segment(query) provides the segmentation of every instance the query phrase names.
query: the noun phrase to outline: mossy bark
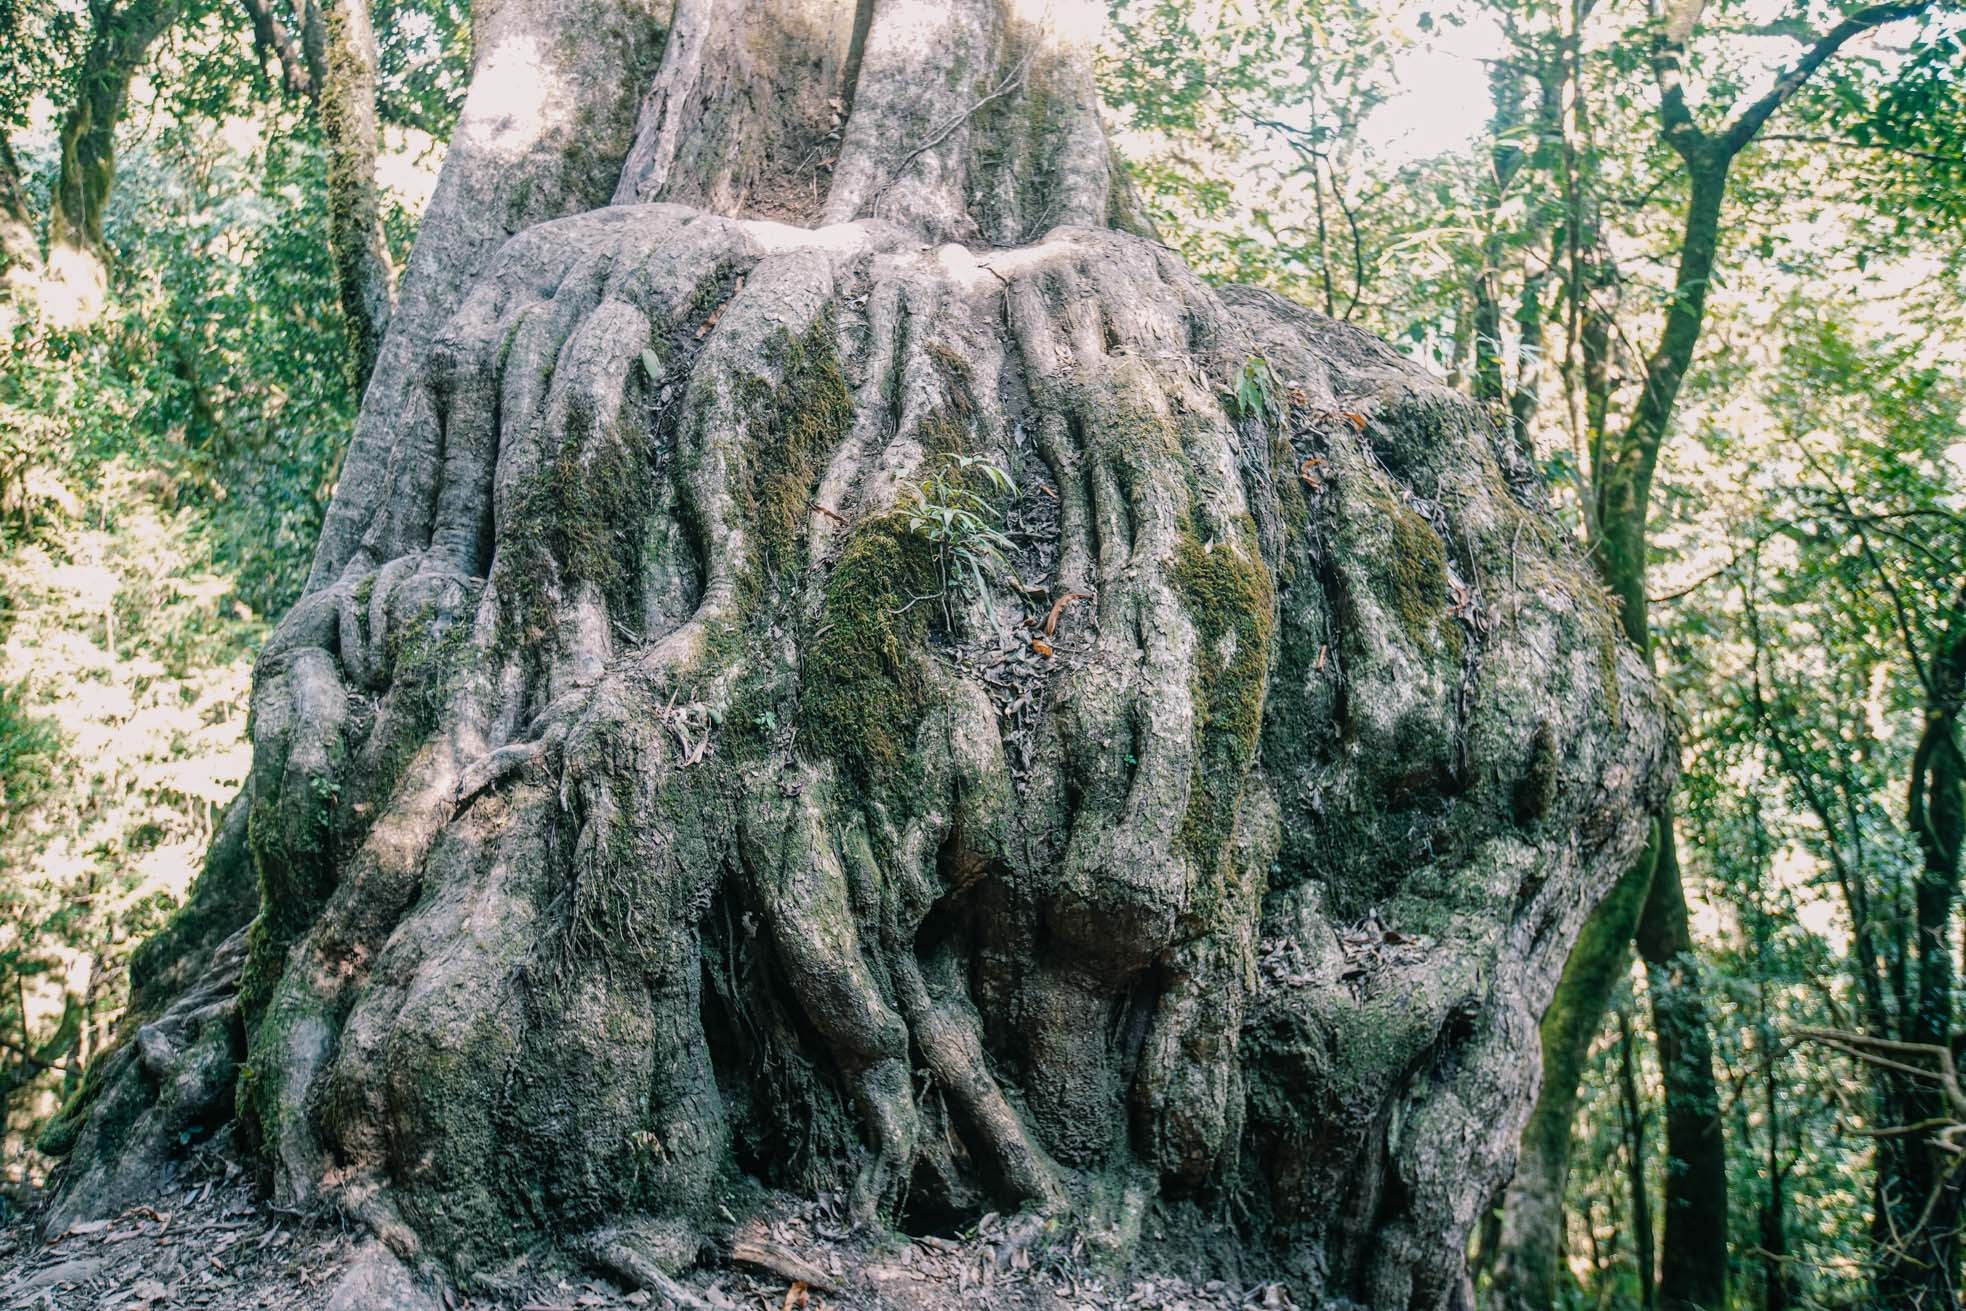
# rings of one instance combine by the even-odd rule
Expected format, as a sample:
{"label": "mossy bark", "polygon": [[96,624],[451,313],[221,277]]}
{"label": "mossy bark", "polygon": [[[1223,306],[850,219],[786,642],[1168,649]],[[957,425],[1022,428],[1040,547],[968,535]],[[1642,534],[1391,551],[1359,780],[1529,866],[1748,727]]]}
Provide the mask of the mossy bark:
{"label": "mossy bark", "polygon": [[[1637,850],[1671,769],[1659,697],[1635,652],[1605,645],[1599,596],[1556,532],[1515,443],[1380,342],[1259,291],[1211,289],[1126,222],[1079,51],[990,0],[925,8],[683,4],[612,205],[530,225],[443,293],[406,284],[404,304],[453,304],[393,375],[377,373],[311,589],[263,652],[256,681],[252,843],[262,894],[240,991],[238,1110],[277,1198],[331,1202],[365,1221],[397,1260],[493,1290],[525,1261],[586,1260],[659,1288],[759,1187],[846,1191],[862,1224],[932,1224],[1021,1208],[1034,1232],[1080,1231],[1108,1260],[1275,1272],[1331,1305],[1441,1307],[1457,1287],[1468,1224],[1507,1174],[1536,1073],[1535,1023],[1583,917]],[[1008,470],[1007,552],[975,581],[925,529],[935,471],[956,452]],[[756,158],[835,131],[843,154],[815,228],[744,216],[752,193],[689,162]],[[846,123],[703,113],[704,96],[760,98],[794,59],[839,81]],[[1266,418],[1236,411],[1234,382],[1255,355],[1274,367],[1284,403]],[[78,1188],[66,1208],[106,1205],[113,1190]],[[691,121],[730,149],[695,149]]]}
{"label": "mossy bark", "polygon": [[395,275],[384,237],[380,186],[375,169],[380,136],[376,105],[377,49],[368,0],[306,0],[303,9],[302,47],[307,69],[306,86],[313,97],[327,149],[329,244],[354,361],[358,388],[366,385],[375,365],[394,305]]}
{"label": "mossy bark", "polygon": [[58,135],[59,166],[49,208],[47,274],[66,286],[77,310],[93,314],[106,290],[108,253],[103,224],[116,169],[115,139],[132,84],[153,43],[177,20],[182,8],[178,0],[125,0],[91,7],[89,39],[73,83],[73,97],[62,116]]}

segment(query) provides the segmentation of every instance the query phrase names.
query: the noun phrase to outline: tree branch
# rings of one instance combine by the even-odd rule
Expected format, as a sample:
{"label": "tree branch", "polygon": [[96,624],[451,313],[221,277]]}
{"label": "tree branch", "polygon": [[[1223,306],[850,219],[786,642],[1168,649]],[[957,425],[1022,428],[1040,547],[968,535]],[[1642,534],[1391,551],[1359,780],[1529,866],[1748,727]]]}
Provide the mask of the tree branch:
{"label": "tree branch", "polygon": [[1705,0],[1669,0],[1663,12],[1654,12],[1664,25],[1653,43],[1651,59],[1654,78],[1661,92],[1659,112],[1663,133],[1668,143],[1689,162],[1708,139],[1699,127],[1687,102],[1684,79],[1684,64],[1687,46],[1705,8]]}
{"label": "tree branch", "polygon": [[1747,145],[1771,115],[1787,101],[1826,62],[1851,40],[1888,23],[1915,16],[1930,7],[1932,0],[1900,0],[1900,2],[1873,5],[1851,14],[1815,42],[1796,63],[1779,76],[1771,89],[1741,112],[1719,135],[1723,151],[1731,157]]}
{"label": "tree branch", "polygon": [[1881,151],[1927,162],[1960,165],[1966,165],[1966,155],[1952,154],[1900,146],[1886,142],[1865,142],[1831,136],[1802,134],[1764,133],[1757,138],[1762,142],[1783,142],[1835,147],[1849,149]]}
{"label": "tree branch", "polygon": [[253,27],[255,45],[262,54],[270,50],[280,63],[282,85],[289,94],[313,95],[314,85],[308,67],[290,33],[280,19],[269,0],[239,0]]}

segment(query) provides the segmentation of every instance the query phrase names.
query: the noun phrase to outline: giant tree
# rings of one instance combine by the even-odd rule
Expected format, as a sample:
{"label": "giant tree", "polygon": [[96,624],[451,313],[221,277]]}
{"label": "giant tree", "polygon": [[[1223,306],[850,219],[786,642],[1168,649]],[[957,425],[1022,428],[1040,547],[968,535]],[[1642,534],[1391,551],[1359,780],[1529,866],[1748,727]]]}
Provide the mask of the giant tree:
{"label": "giant tree", "polygon": [[633,1],[575,7],[516,0],[482,16],[473,81],[376,365],[305,594],[268,642],[256,669],[253,774],[184,913],[137,960],[130,1031],[50,1134],[70,1155],[55,1224],[150,1188],[176,1145],[235,1117],[281,1203],[331,1202],[375,1233],[365,1261],[494,1289],[518,1254],[589,1261],[659,1289],[693,1257],[745,1175],[788,1190],[843,1189],[866,1225],[1018,1209],[1030,1234],[1074,1226],[1110,1259],[1240,1261],[1341,1304],[1440,1308],[1460,1291],[1467,1228],[1508,1172],[1536,1079],[1536,1023],[1585,915],[1635,855],[1671,775],[1669,734],[1646,668],[1546,510],[1538,478],[1488,416],[1367,335],[1262,292],[1205,286],[1143,228],[1100,121],[1083,31],[1060,6],[683,0],[668,19]]}

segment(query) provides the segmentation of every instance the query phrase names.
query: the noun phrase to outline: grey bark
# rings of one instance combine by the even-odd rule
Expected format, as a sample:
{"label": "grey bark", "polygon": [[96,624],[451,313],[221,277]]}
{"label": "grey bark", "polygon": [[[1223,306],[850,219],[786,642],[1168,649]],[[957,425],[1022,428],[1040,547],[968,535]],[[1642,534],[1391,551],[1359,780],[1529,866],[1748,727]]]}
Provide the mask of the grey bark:
{"label": "grey bark", "polygon": [[[797,1192],[844,1187],[862,1224],[1010,1209],[1081,1234],[1107,1260],[1269,1268],[1329,1306],[1441,1308],[1461,1292],[1467,1227],[1507,1174],[1535,1084],[1537,1019],[1585,915],[1635,853],[1672,770],[1660,700],[1506,435],[1380,342],[1260,291],[1209,288],[1132,225],[1078,49],[992,0],[948,6],[680,4],[663,61],[622,96],[624,50],[508,29],[569,69],[549,125],[515,155],[468,110],[366,401],[309,591],[265,648],[255,676],[251,843],[260,896],[240,983],[239,1115],[281,1200],[333,1202],[367,1223],[390,1261],[495,1290],[514,1257],[591,1262],[665,1294],[745,1175]],[[969,582],[920,524],[960,471],[959,454],[1009,470],[1009,558]],[[1274,407],[1246,414],[1229,398],[1254,356],[1273,367]],[[114,1205],[79,1164],[58,1215]],[[81,1109],[101,1154],[148,1133]],[[816,209],[804,159],[836,134],[838,153]],[[1215,1200],[1233,1192],[1249,1218],[1223,1227]]]}

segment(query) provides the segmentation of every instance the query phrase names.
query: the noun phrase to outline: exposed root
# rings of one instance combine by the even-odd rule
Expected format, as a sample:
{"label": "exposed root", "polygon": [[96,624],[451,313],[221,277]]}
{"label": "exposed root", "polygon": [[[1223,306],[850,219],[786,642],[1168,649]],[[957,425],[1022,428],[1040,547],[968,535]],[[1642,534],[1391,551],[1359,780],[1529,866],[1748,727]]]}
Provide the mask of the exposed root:
{"label": "exposed root", "polygon": [[607,1227],[588,1237],[581,1245],[596,1266],[686,1311],[720,1311],[733,1305],[722,1297],[713,1301],[680,1284],[664,1266],[687,1266],[693,1254],[686,1245],[680,1252],[676,1240],[684,1236],[631,1224]]}

